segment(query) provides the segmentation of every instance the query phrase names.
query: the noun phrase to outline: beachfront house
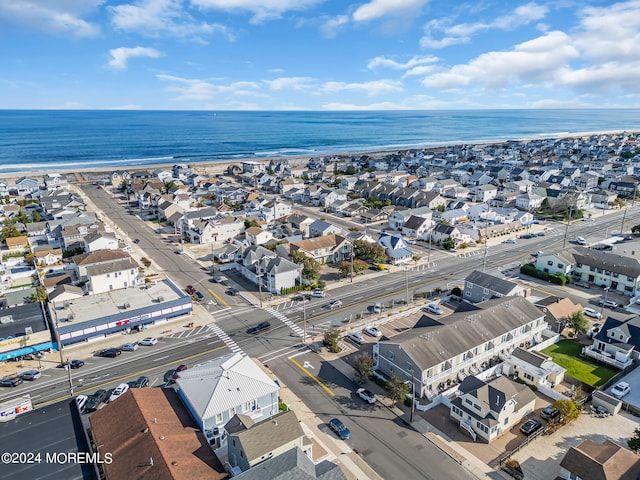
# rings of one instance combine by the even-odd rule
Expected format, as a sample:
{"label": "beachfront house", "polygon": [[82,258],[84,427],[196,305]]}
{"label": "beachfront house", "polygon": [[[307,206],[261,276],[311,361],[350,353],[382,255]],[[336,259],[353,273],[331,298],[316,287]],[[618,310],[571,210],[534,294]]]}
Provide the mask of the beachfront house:
{"label": "beachfront house", "polygon": [[15,183],[18,195],[21,196],[28,196],[40,190],[40,184],[38,179],[24,176],[17,179]]}

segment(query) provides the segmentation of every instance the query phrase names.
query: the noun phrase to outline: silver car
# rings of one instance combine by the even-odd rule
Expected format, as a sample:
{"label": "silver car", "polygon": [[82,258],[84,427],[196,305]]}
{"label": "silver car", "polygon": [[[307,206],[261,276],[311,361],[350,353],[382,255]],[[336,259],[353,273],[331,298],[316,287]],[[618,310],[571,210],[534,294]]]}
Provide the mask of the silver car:
{"label": "silver car", "polygon": [[133,351],[137,350],[139,346],[138,343],[127,343],[123,345],[118,348],[122,351]]}

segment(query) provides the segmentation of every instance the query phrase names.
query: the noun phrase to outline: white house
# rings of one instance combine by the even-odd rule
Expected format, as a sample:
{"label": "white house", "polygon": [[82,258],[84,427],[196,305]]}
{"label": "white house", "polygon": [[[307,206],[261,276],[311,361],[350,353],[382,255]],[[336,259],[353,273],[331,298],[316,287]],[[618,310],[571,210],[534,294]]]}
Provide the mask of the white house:
{"label": "white house", "polygon": [[72,257],[73,265],[77,279],[81,281],[86,281],[86,288],[90,293],[95,294],[131,287],[140,284],[143,280],[139,275],[138,269],[139,265],[135,261],[129,254],[120,250],[99,250],[97,251]]}
{"label": "white house", "polygon": [[119,248],[119,242],[114,233],[102,232],[98,231],[87,234],[84,238],[84,248],[85,252],[94,252],[98,250],[111,249],[115,249]]}

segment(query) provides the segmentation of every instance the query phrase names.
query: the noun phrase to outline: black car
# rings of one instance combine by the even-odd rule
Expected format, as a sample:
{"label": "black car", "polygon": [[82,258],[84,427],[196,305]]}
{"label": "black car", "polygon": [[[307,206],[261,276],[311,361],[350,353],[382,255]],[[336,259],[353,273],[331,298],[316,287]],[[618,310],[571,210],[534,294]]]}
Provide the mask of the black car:
{"label": "black car", "polygon": [[544,419],[548,420],[552,420],[556,418],[560,415],[560,413],[559,409],[550,405],[546,407],[541,411],[540,416]]}
{"label": "black car", "polygon": [[99,389],[93,394],[89,396],[85,404],[84,409],[85,412],[89,412],[97,410],[101,403],[105,402],[107,398],[107,391],[103,389]]}
{"label": "black car", "polygon": [[149,381],[148,377],[144,376],[140,376],[137,380],[129,382],[128,383],[129,387],[132,388],[143,388],[148,385]]}
{"label": "black car", "polygon": [[204,296],[200,291],[196,291],[194,295],[199,303],[203,301],[205,297]]}
{"label": "black car", "polygon": [[237,288],[229,288],[226,292],[227,294],[231,296],[235,296],[239,295],[240,292],[239,291]]}
{"label": "black car", "polygon": [[114,358],[120,355],[122,352],[120,349],[116,348],[110,348],[99,352],[98,356],[105,357]]}
{"label": "black car", "polygon": [[178,372],[174,369],[170,370],[168,370],[164,375],[162,380],[166,383],[173,383],[178,376],[177,377]]}
{"label": "black car", "polygon": [[85,365],[84,361],[80,360],[71,360],[68,364],[71,369],[76,369],[81,367]]}
{"label": "black car", "polygon": [[137,239],[134,239],[133,243],[138,244],[139,244],[140,240],[141,239],[135,238]]}
{"label": "black car", "polygon": [[15,387],[23,383],[23,379],[21,377],[17,376],[15,377],[11,377],[0,380],[0,386],[7,387]]}
{"label": "black car", "polygon": [[533,419],[528,420],[523,424],[521,425],[520,430],[523,434],[527,435],[531,435],[542,427],[542,422],[535,418]]}
{"label": "black car", "polygon": [[262,331],[270,329],[271,324],[268,322],[262,322],[248,329],[247,329],[246,333],[249,334],[256,334]]}

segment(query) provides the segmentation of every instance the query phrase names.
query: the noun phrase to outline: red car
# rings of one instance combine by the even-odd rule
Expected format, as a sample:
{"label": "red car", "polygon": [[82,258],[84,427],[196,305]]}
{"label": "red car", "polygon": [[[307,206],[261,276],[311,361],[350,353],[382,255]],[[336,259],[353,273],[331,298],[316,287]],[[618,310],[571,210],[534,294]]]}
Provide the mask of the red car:
{"label": "red car", "polygon": [[196,293],[196,289],[191,285],[188,285],[185,290],[189,295],[194,295]]}

